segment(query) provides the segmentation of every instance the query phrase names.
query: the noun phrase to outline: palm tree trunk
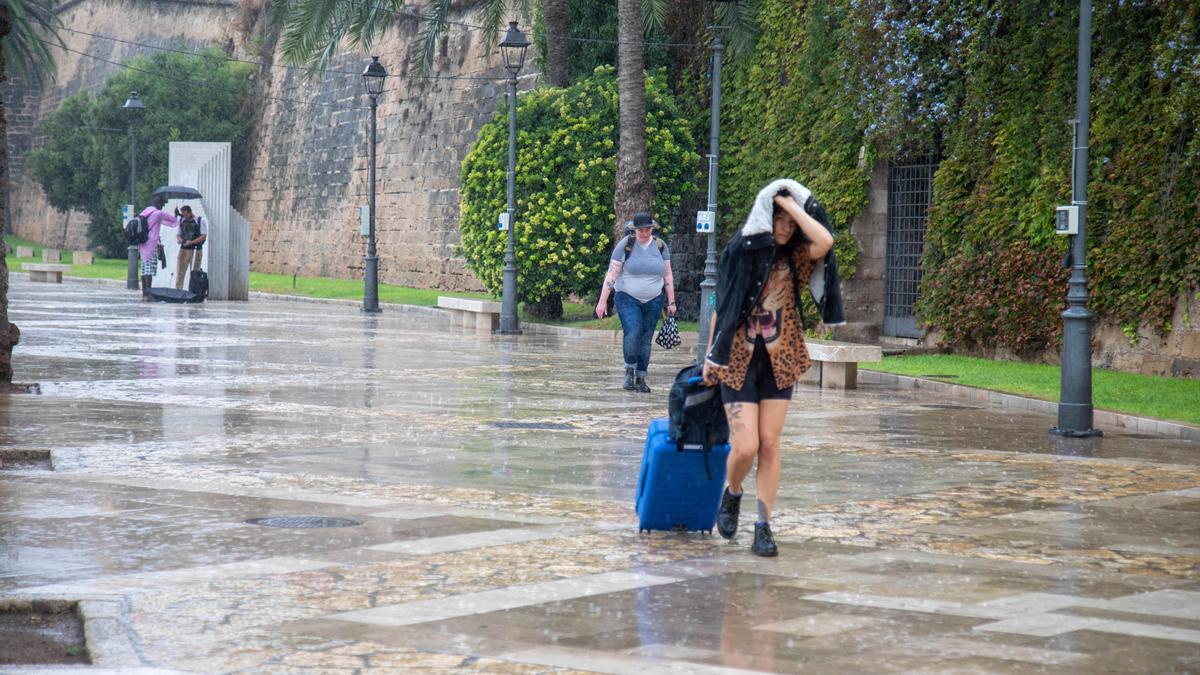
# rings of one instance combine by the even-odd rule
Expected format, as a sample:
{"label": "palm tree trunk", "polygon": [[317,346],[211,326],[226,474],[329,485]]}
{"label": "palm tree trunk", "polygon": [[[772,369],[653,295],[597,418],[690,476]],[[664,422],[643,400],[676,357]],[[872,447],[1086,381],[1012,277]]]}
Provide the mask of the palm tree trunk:
{"label": "palm tree trunk", "polygon": [[[12,350],[19,340],[19,329],[8,321],[8,270],[6,261],[7,245],[0,239],[0,386],[11,383],[13,374],[11,362]],[[7,135],[6,112],[3,96],[3,88],[5,65],[2,51],[0,51],[0,232],[8,231],[7,214],[8,176],[7,167]],[[6,4],[0,4],[0,40],[11,31],[9,8]]]}
{"label": "palm tree trunk", "polygon": [[618,92],[620,132],[615,181],[614,210],[615,216],[614,237],[621,236],[625,224],[636,211],[650,211],[653,203],[654,191],[648,164],[645,134],[646,115],[642,0],[618,0]]}
{"label": "palm tree trunk", "polygon": [[569,32],[569,13],[568,0],[542,0],[542,10],[547,40],[545,66],[547,80],[551,86],[565,87],[570,85],[567,61],[567,36]]}

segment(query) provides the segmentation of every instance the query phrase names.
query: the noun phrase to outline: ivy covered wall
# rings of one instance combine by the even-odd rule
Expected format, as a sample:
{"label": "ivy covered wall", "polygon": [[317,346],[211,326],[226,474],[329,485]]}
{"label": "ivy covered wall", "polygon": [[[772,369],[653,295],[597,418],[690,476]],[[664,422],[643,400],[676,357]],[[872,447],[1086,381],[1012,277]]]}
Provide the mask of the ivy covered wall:
{"label": "ivy covered wall", "polygon": [[[1001,347],[1024,353],[1057,346],[1066,291],[1065,239],[1052,234],[1053,206],[1068,202],[1078,17],[1078,2],[1022,0],[995,4],[963,0],[762,0],[759,18],[762,33],[752,57],[730,68],[724,78],[721,198],[725,231],[737,228],[757,189],[777,175],[790,175],[811,186],[839,224],[849,223],[866,205],[868,177],[875,163],[925,153],[941,157],[926,238],[920,315],[942,339],[954,345]],[[1162,335],[1200,284],[1200,139],[1195,132],[1200,102],[1200,4],[1187,0],[1096,0],[1094,14],[1089,209],[1089,275],[1093,287],[1092,308],[1100,318],[1123,326],[1130,337],[1147,321]],[[841,237],[839,252],[853,265],[852,237]]]}

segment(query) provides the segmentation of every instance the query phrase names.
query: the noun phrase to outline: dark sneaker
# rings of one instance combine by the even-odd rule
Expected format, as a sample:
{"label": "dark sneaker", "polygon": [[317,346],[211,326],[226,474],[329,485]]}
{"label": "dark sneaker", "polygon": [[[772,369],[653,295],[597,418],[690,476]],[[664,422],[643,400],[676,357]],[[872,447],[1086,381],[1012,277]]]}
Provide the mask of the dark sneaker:
{"label": "dark sneaker", "polygon": [[629,391],[633,391],[635,387],[634,380],[635,380],[634,373],[634,369],[630,368],[626,368],[625,376],[623,384],[623,389]]}
{"label": "dark sneaker", "polygon": [[717,517],[717,527],[721,536],[727,539],[732,539],[736,534],[740,512],[740,504],[742,495],[732,496],[727,487],[723,492],[720,506]]}
{"label": "dark sneaker", "polygon": [[634,389],[639,392],[644,393],[650,393],[651,390],[646,383],[644,377],[636,377],[634,384]]}
{"label": "dark sneaker", "polygon": [[773,557],[778,555],[778,549],[768,523],[755,524],[755,537],[751,549],[754,554],[765,557]]}

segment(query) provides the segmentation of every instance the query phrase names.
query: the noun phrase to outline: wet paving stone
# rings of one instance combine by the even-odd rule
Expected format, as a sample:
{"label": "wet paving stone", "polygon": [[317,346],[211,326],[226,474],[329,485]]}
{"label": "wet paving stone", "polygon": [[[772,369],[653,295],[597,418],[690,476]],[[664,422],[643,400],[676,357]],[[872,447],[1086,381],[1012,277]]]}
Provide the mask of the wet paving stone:
{"label": "wet paving stone", "polygon": [[[871,385],[851,392],[799,387],[784,431],[782,489],[773,519],[782,555],[766,561],[748,553],[749,539],[638,532],[632,506],[645,426],[665,412],[668,381],[695,354],[654,350],[647,395],[622,391],[620,344],[604,335],[583,339],[528,332],[518,338],[465,333],[426,311],[391,307],[371,318],[348,305],[263,300],[190,306],[144,305],[119,285],[68,283],[54,289],[13,277],[10,314],[23,333],[13,361],[20,380],[41,382],[41,396],[0,395],[0,447],[53,447],[57,471],[0,471],[0,599],[83,596],[109,600],[114,631],[136,645],[98,665],[208,672],[567,672],[1186,672],[1200,670],[1200,562],[1200,444],[1107,431],[1102,439],[1068,443],[1047,434],[1055,420],[1035,413]],[[362,523],[342,528],[268,528],[245,520],[316,515]]]}

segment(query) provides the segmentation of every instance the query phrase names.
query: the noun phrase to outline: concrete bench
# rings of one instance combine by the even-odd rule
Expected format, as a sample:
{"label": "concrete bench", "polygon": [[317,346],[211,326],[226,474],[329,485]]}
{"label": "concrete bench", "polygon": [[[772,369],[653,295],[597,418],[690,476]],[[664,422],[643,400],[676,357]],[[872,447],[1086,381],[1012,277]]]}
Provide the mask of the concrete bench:
{"label": "concrete bench", "polygon": [[465,328],[491,332],[498,328],[501,303],[473,299],[439,296],[437,302],[439,308],[447,310],[451,313],[451,321],[453,325],[460,325]]}
{"label": "concrete bench", "polygon": [[84,266],[89,266],[93,264],[93,253],[90,251],[72,251],[72,264]]}
{"label": "concrete bench", "polygon": [[817,384],[823,388],[838,389],[857,389],[857,371],[859,362],[879,362],[882,358],[882,348],[877,346],[818,340],[808,340],[806,344],[813,365],[801,381],[808,384]]}
{"label": "concrete bench", "polygon": [[30,272],[30,280],[36,282],[48,282],[61,283],[63,273],[69,271],[72,266],[65,264],[39,263],[26,263],[22,265],[22,270]]}
{"label": "concrete bench", "polygon": [[15,250],[15,255],[20,258],[32,258],[34,255],[34,250],[32,247],[24,246],[18,246]]}
{"label": "concrete bench", "polygon": [[59,263],[61,260],[61,251],[57,249],[44,248],[42,252],[42,261],[45,263]]}

